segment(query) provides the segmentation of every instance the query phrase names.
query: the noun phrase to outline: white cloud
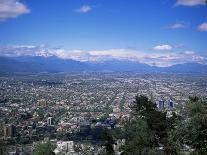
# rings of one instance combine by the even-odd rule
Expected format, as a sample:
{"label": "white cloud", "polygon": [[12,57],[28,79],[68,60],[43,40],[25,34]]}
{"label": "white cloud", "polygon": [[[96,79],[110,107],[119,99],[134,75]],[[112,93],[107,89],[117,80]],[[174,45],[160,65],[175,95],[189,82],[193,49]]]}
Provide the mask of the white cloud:
{"label": "white cloud", "polygon": [[10,18],[14,18],[19,16],[23,14],[29,13],[30,11],[27,7],[27,6],[22,3],[18,0],[0,0],[0,21],[4,21]]}
{"label": "white cloud", "polygon": [[188,27],[187,26],[187,24],[181,23],[177,23],[170,25],[165,28],[172,29],[180,29]]}
{"label": "white cloud", "polygon": [[203,23],[198,26],[198,30],[201,31],[207,31],[207,23],[205,23],[207,22]]}
{"label": "white cloud", "polygon": [[153,46],[153,50],[160,51],[167,51],[172,50],[173,47],[170,45],[164,44],[166,45],[158,45],[154,47]]}
{"label": "white cloud", "polygon": [[191,55],[196,53],[193,51],[185,51],[184,54],[188,54]]}
{"label": "white cloud", "polygon": [[184,6],[191,6],[204,5],[205,4],[205,0],[177,0],[176,4],[174,5],[177,6],[181,5]]}
{"label": "white cloud", "polygon": [[88,5],[85,5],[81,6],[78,10],[77,8],[76,12],[81,13],[86,13],[91,11],[92,9],[92,7]]}
{"label": "white cloud", "polygon": [[26,45],[9,45],[7,46],[0,46],[0,56],[7,56],[11,57],[22,56],[50,56],[54,55],[44,46],[39,45],[41,46]]}
{"label": "white cloud", "polygon": [[157,53],[151,53],[130,49],[118,49],[96,50],[91,50],[87,51],[81,50],[67,50],[60,48],[49,48],[45,46],[33,46],[23,45],[19,46],[15,45],[17,46],[0,46],[0,56],[8,56],[12,57],[17,56],[40,56],[47,57],[54,56],[58,57],[62,59],[70,59],[83,62],[87,61],[94,62],[100,62],[114,60],[132,61],[137,62],[144,63],[150,65],[154,65],[164,67],[164,66],[168,66],[190,62],[195,62],[200,63],[207,64],[207,56],[199,54],[193,51],[187,51],[179,52],[173,51]]}

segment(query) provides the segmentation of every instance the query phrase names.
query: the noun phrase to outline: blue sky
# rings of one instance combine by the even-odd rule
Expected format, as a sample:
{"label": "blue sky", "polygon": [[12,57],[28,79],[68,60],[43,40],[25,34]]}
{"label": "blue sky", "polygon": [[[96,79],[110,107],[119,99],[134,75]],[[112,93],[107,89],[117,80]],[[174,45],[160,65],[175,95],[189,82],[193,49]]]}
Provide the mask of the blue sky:
{"label": "blue sky", "polygon": [[[207,5],[203,4],[205,0],[0,0],[0,42],[1,46],[14,46],[20,45],[29,46],[27,45],[39,46],[44,44],[47,48],[61,48],[70,51],[74,50],[89,51],[105,51],[113,49],[120,51],[120,49],[128,49],[132,52],[140,51],[140,53],[151,54],[168,53],[168,55],[176,53],[190,53],[195,55],[204,57],[202,63],[206,61],[205,53],[207,52]],[[176,62],[168,64],[174,64]]]}

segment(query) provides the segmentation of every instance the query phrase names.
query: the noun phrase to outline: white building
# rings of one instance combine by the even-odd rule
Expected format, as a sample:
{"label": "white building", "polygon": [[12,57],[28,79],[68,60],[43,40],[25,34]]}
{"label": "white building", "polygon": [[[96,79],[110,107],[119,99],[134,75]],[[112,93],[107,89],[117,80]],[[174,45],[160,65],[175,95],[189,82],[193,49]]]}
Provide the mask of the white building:
{"label": "white building", "polygon": [[55,154],[60,154],[61,153],[69,155],[71,155],[75,153],[74,148],[74,142],[72,141],[58,141],[57,144],[57,148],[54,150]]}
{"label": "white building", "polygon": [[47,124],[49,125],[53,125],[54,123],[53,117],[48,117],[47,120]]}

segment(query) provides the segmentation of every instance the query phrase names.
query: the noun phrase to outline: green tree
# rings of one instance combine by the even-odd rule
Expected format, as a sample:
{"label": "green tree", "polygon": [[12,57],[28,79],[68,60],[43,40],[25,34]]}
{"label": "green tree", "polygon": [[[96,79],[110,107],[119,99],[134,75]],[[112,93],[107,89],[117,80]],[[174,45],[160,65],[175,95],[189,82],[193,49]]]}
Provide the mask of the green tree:
{"label": "green tree", "polygon": [[49,142],[45,142],[47,143],[41,143],[37,145],[33,151],[32,155],[54,155],[53,151],[53,147],[51,143]]}
{"label": "green tree", "polygon": [[0,141],[0,155],[7,155],[7,152],[6,145],[1,139]]}
{"label": "green tree", "polygon": [[126,122],[125,126],[126,140],[126,144],[123,146],[124,154],[128,155],[135,154],[142,154],[145,152],[146,154],[148,150],[149,151],[153,149],[153,147],[155,139],[153,135],[153,133],[150,129],[145,121],[139,118],[140,119],[134,119],[127,122]]}
{"label": "green tree", "polygon": [[106,155],[114,155],[115,154],[114,151],[113,146],[115,143],[113,136],[110,130],[106,129],[105,129],[102,134],[102,139],[104,142],[105,149],[106,151]]}
{"label": "green tree", "polygon": [[171,118],[167,117],[166,112],[162,112],[157,109],[156,104],[149,100],[148,99],[147,97],[143,96],[136,96],[135,101],[130,105],[131,111],[132,109],[130,121],[128,123],[127,121],[126,132],[126,144],[124,147],[125,153],[123,154],[152,154],[152,152],[155,154],[161,154],[161,152],[155,150],[159,150],[157,148],[162,146],[165,154],[177,154],[176,149],[172,143],[170,139],[170,134],[171,132],[174,128],[175,122],[177,118],[175,114],[175,112]]}
{"label": "green tree", "polygon": [[190,146],[191,149],[193,149],[195,150],[191,153],[193,154],[197,154],[202,155],[207,153],[207,102],[205,101],[203,101],[196,97],[191,97],[189,101],[189,102],[186,103],[182,112],[183,119],[180,121],[174,133],[174,140],[176,140],[179,144],[181,146],[185,145]]}

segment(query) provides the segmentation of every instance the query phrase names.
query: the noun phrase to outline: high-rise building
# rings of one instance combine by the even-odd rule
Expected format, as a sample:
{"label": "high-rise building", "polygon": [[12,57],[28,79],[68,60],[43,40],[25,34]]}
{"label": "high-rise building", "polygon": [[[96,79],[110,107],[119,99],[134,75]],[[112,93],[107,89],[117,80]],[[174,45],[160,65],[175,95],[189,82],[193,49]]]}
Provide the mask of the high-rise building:
{"label": "high-rise building", "polygon": [[53,117],[48,117],[47,120],[47,124],[50,125],[54,125],[54,121]]}
{"label": "high-rise building", "polygon": [[15,137],[16,133],[16,127],[14,125],[10,124],[9,125],[5,125],[4,128],[4,136],[5,138],[12,137],[10,138]]}
{"label": "high-rise building", "polygon": [[170,109],[174,108],[174,102],[170,101],[168,103],[168,109]]}
{"label": "high-rise building", "polygon": [[161,110],[163,110],[165,107],[165,102],[162,100],[160,100],[158,104],[158,108]]}
{"label": "high-rise building", "polygon": [[74,152],[74,142],[72,141],[58,141],[57,143],[57,147],[54,152],[57,152],[55,151],[60,152],[64,154],[64,153],[67,154],[65,153],[69,153],[73,154]]}
{"label": "high-rise building", "polygon": [[41,99],[37,101],[37,104],[42,107],[47,107],[47,101],[45,99]]}

